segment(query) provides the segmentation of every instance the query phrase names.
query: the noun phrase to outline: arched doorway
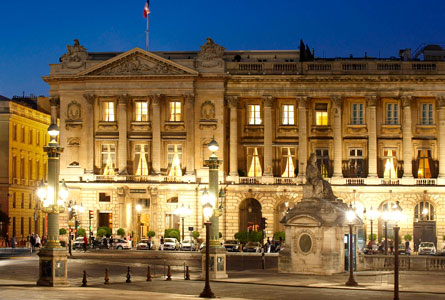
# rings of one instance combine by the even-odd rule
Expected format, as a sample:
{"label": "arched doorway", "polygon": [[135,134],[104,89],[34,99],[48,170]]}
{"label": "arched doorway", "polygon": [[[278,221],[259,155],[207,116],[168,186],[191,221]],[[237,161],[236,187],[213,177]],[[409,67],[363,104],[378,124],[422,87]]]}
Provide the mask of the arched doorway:
{"label": "arched doorway", "polygon": [[239,231],[257,230],[259,231],[265,228],[261,228],[262,210],[261,204],[255,199],[250,198],[242,201],[239,207]]}
{"label": "arched doorway", "polygon": [[284,232],[285,230],[285,225],[281,223],[280,222],[287,213],[289,209],[291,209],[294,205],[293,201],[283,201],[276,206],[274,213],[274,233],[277,232]]}
{"label": "arched doorway", "polygon": [[421,241],[428,242],[434,242],[437,247],[436,226],[435,207],[428,201],[424,200],[416,204],[414,210],[413,239],[414,245],[414,249],[417,250],[419,245]]}

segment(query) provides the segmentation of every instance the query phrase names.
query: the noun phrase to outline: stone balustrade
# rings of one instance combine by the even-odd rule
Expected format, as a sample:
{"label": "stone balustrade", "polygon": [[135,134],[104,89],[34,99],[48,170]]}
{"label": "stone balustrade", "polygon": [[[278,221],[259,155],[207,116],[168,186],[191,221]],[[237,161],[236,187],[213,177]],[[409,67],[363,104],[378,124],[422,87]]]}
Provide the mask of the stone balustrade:
{"label": "stone balustrade", "polygon": [[[440,271],[445,270],[445,257],[435,256],[408,256],[400,255],[399,258],[399,266],[400,270],[423,271]],[[392,255],[384,256],[386,255],[359,255],[357,263],[358,269],[360,271],[366,270],[383,271],[387,270],[388,271],[394,270],[394,256]]]}

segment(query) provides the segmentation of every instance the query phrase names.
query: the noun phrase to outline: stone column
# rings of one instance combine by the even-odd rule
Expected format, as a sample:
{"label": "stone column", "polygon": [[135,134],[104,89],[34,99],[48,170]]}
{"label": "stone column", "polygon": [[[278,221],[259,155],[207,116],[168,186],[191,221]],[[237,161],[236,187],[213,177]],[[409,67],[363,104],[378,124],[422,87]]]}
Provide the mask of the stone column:
{"label": "stone column", "polygon": [[95,121],[94,114],[95,108],[94,106],[97,96],[93,94],[83,94],[84,97],[89,105],[85,110],[85,121],[86,135],[84,143],[86,144],[84,148],[81,142],[81,147],[84,149],[83,154],[79,153],[80,161],[82,157],[90,157],[89,159],[85,159],[86,164],[85,165],[86,173],[94,174],[94,155],[95,151],[94,142],[94,119]]}
{"label": "stone column", "polygon": [[152,170],[151,172],[154,174],[160,174],[161,148],[161,125],[160,104],[162,96],[159,94],[155,95],[150,95],[150,97],[153,109],[152,124],[152,150],[151,154]]}
{"label": "stone column", "polygon": [[195,98],[194,94],[187,94],[183,96],[185,100],[184,112],[186,112],[186,134],[187,132],[186,139],[186,158],[187,156],[186,165],[186,175],[193,175],[195,167],[194,162],[195,155],[194,134],[194,106]]}
{"label": "stone column", "polygon": [[378,99],[378,96],[367,96],[369,116],[369,121],[368,128],[369,132],[368,149],[368,178],[377,178],[377,140],[376,117],[376,107]]}
{"label": "stone column", "polygon": [[128,148],[127,141],[127,104],[129,100],[129,96],[125,94],[118,97],[118,123],[119,136],[118,145],[118,164],[119,174],[128,174],[127,169],[127,146]]}
{"label": "stone column", "polygon": [[439,173],[438,178],[444,180],[445,178],[445,95],[439,95],[435,98],[437,99],[438,116],[439,114],[438,131],[439,153]]}
{"label": "stone column", "polygon": [[401,97],[403,109],[403,124],[402,128],[403,134],[403,151],[404,169],[404,173],[403,178],[413,178],[412,169],[413,150],[412,143],[412,129],[411,110],[411,106],[413,98],[412,96],[403,96]]}
{"label": "stone column", "polygon": [[331,100],[333,104],[334,117],[333,120],[333,125],[334,143],[333,148],[334,164],[333,177],[343,177],[342,170],[342,115],[342,111],[343,97],[335,95],[337,96],[331,96]]}
{"label": "stone column", "polygon": [[229,176],[238,176],[238,156],[237,152],[238,148],[237,125],[237,109],[239,101],[238,96],[226,96],[227,102],[230,108],[230,133],[229,142],[230,146],[229,159],[230,163]]}
{"label": "stone column", "polygon": [[297,96],[299,119],[298,118],[299,134],[298,156],[299,164],[299,170],[298,177],[302,178],[305,176],[305,172],[307,161],[308,156],[307,151],[307,114],[308,98],[305,96]]}
{"label": "stone column", "polygon": [[273,160],[272,137],[272,114],[271,110],[274,103],[274,97],[267,95],[262,97],[264,109],[264,165],[263,176],[273,176],[273,166],[272,162]]}

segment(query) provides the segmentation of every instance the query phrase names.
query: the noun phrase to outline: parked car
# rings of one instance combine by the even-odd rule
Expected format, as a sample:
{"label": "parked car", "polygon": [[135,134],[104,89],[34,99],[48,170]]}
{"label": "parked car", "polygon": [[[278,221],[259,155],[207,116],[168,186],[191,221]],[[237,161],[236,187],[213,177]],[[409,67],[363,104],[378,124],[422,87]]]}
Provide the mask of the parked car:
{"label": "parked car", "polygon": [[445,245],[441,250],[437,250],[436,255],[441,256],[445,256]]}
{"label": "parked car", "polygon": [[262,248],[260,243],[258,242],[248,242],[243,248],[243,252],[253,252],[260,253]]}
{"label": "parked car", "polygon": [[72,247],[74,250],[78,249],[76,250],[81,250],[83,249],[84,239],[83,237],[77,237],[74,241],[72,245]]}
{"label": "parked car", "polygon": [[113,249],[120,250],[127,249],[131,249],[131,242],[123,239],[115,238],[113,239],[112,240],[112,245]]}
{"label": "parked car", "polygon": [[180,250],[183,251],[195,251],[198,249],[198,245],[194,238],[185,238],[180,244]]}
{"label": "parked car", "polygon": [[180,246],[180,245],[177,239],[175,238],[165,238],[164,241],[164,250],[179,250]]}
{"label": "parked car", "polygon": [[235,240],[226,240],[223,245],[228,252],[240,252],[241,250],[241,245],[239,241]]}
{"label": "parked car", "polygon": [[[155,245],[153,240],[149,241],[148,239],[142,239],[137,243],[136,248],[138,250],[155,250]],[[150,247],[149,245],[150,243]]]}
{"label": "parked car", "polygon": [[433,242],[421,242],[419,246],[418,254],[421,255],[434,255],[436,254],[436,250],[435,246]]}

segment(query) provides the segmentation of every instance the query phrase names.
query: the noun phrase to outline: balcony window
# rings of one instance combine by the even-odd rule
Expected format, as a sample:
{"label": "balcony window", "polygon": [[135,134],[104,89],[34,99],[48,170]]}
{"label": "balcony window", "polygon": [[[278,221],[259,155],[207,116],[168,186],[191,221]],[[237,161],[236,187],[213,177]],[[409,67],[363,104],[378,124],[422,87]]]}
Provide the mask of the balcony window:
{"label": "balcony window", "polygon": [[421,106],[421,124],[424,125],[433,125],[433,104],[431,103],[423,103]]}
{"label": "balcony window", "polygon": [[181,102],[179,101],[173,101],[169,102],[169,107],[170,111],[169,112],[170,114],[169,121],[173,122],[177,122],[182,121],[181,114],[182,113]]}
{"label": "balcony window", "polygon": [[328,149],[317,149],[315,150],[317,161],[317,165],[321,174],[324,178],[328,178],[330,173],[329,153]]}
{"label": "balcony window", "polygon": [[398,125],[399,123],[399,105],[396,103],[387,103],[386,108],[386,124],[391,125]]}
{"label": "balcony window", "polygon": [[363,103],[353,103],[351,109],[352,116],[351,117],[351,124],[356,125],[363,125],[364,123],[364,122]]}
{"label": "balcony window", "polygon": [[115,106],[114,102],[110,102],[110,101],[108,102],[103,102],[103,121],[110,122],[114,122],[115,120]]}
{"label": "balcony window", "polygon": [[147,164],[148,156],[148,145],[135,145],[135,154],[136,170],[135,175],[142,176],[147,176],[148,174],[148,162]]}
{"label": "balcony window", "polygon": [[144,122],[148,121],[148,103],[146,102],[138,101],[136,102],[135,103],[135,109],[136,121],[139,122]]}
{"label": "balcony window", "polygon": [[328,104],[326,103],[316,103],[315,106],[315,111],[316,125],[319,126],[327,126],[328,124]]}
{"label": "balcony window", "polygon": [[115,170],[116,160],[116,149],[114,144],[104,144],[102,145],[101,154],[103,174],[104,175],[108,175],[110,176],[115,175],[114,168]]}
{"label": "balcony window", "polygon": [[432,174],[431,169],[432,163],[431,150],[424,149],[422,150],[418,150],[418,156],[417,161],[418,159],[418,165],[417,178],[432,178]]}
{"label": "balcony window", "polygon": [[350,149],[349,150],[349,176],[355,178],[357,178],[364,177],[364,173],[365,169],[364,164],[363,149],[361,148],[352,148]]}
{"label": "balcony window", "polygon": [[182,145],[180,144],[169,144],[167,148],[168,152],[167,154],[168,166],[169,170],[168,172],[168,176],[173,177],[178,177],[182,176],[182,170],[181,166],[182,160]]}
{"label": "balcony window", "polygon": [[295,148],[291,147],[283,147],[282,149],[281,147],[282,155],[282,170],[281,177],[295,177],[295,171],[296,159],[295,152],[296,154]]}
{"label": "balcony window", "polygon": [[248,115],[249,125],[259,125],[262,123],[260,111],[260,105],[248,105],[248,109],[249,117]]}
{"label": "balcony window", "polygon": [[294,111],[294,105],[282,105],[282,125],[293,125],[295,124]]}
{"label": "balcony window", "polygon": [[261,166],[259,153],[257,147],[251,147],[247,148],[247,164],[248,162],[247,169],[248,171],[247,176],[250,177],[258,177],[262,176],[262,168]]}
{"label": "balcony window", "polygon": [[392,149],[384,149],[384,155],[383,159],[384,165],[384,175],[383,175],[385,179],[396,179],[398,178],[397,167],[397,163],[396,150]]}

